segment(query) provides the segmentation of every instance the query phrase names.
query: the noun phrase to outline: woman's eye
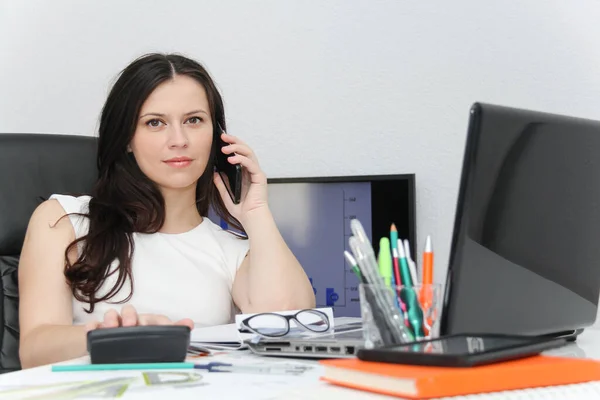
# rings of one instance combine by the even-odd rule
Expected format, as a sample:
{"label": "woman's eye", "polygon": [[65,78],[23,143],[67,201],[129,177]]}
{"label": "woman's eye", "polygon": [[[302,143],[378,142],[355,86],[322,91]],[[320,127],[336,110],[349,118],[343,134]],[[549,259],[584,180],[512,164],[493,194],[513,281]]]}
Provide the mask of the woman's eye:
{"label": "woman's eye", "polygon": [[146,122],[146,125],[154,128],[159,127],[161,125],[161,121],[160,121],[157,119],[153,119]]}
{"label": "woman's eye", "polygon": [[188,119],[188,122],[192,124],[197,124],[203,121],[202,120],[200,117],[192,117]]}

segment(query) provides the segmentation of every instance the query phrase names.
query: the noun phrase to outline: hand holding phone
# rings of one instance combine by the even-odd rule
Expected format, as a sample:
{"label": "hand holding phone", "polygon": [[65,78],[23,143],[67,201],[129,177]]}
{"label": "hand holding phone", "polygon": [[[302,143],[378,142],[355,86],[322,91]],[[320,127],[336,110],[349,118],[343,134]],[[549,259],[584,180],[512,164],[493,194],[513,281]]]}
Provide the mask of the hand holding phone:
{"label": "hand holding phone", "polygon": [[224,132],[219,124],[217,122],[218,146],[216,153],[215,168],[220,175],[234,204],[239,204],[241,199],[242,187],[242,166],[239,164],[231,164],[227,158],[233,156],[233,154],[227,155],[222,152],[222,148],[229,144],[222,140],[221,136]]}

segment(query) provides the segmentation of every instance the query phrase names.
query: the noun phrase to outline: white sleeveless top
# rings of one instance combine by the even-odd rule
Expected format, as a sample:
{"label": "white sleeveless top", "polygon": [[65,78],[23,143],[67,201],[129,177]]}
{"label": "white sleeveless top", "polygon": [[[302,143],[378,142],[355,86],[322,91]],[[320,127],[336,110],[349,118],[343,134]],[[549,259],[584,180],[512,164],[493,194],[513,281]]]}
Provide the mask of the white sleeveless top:
{"label": "white sleeveless top", "polygon": [[[139,313],[149,313],[165,315],[174,321],[184,318],[189,318],[202,327],[232,322],[236,310],[232,298],[232,286],[237,270],[245,257],[249,248],[248,240],[243,240],[215,224],[205,216],[202,223],[190,231],[179,234],[156,233],[152,234],[133,233],[134,249],[132,259],[133,295],[127,303],[117,304],[112,303],[125,299],[130,294],[130,283],[128,279],[118,294],[106,302],[96,303],[93,314],[88,314],[85,310],[90,306],[73,298],[73,324],[84,324],[91,320],[102,320],[105,312],[112,308],[118,311],[126,304],[132,304]],[[87,213],[90,196],[77,197],[55,194],[49,198],[57,200],[67,213]],[[89,228],[89,220],[85,217],[70,214],[69,219],[73,225],[77,238],[84,236]],[[99,292],[100,295],[107,293],[114,285],[117,279],[117,272],[106,279]],[[111,271],[119,263],[115,260],[111,265]]]}

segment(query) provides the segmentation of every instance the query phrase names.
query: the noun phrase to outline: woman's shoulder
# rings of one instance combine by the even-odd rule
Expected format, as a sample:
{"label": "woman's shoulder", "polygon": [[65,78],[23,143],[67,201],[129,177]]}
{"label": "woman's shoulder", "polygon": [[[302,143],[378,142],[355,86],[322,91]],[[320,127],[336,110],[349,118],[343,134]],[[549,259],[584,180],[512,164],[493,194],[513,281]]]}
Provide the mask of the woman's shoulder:
{"label": "woman's shoulder", "polygon": [[91,197],[92,196],[86,195],[76,196],[72,195],[60,194],[52,194],[49,198],[49,200],[56,200],[62,207],[67,214],[78,213],[86,213]]}
{"label": "woman's shoulder", "polygon": [[60,202],[55,199],[49,198],[38,205],[33,212],[30,218],[31,223],[35,224],[38,221],[48,221],[50,225],[53,225],[61,219],[66,213]]}
{"label": "woman's shoulder", "polygon": [[51,235],[43,240],[48,240],[48,238],[56,238],[60,237],[60,232],[68,236],[69,240],[73,240],[74,232],[70,218],[63,218],[69,213],[58,199],[51,197],[38,205],[31,215],[28,225],[28,235],[32,235],[38,237],[46,232]]}
{"label": "woman's shoulder", "polygon": [[68,217],[74,230],[76,239],[86,235],[89,228],[89,222],[87,217],[89,202],[92,196],[84,195],[79,196],[60,194],[52,194],[46,203],[58,203],[64,214],[68,215]]}

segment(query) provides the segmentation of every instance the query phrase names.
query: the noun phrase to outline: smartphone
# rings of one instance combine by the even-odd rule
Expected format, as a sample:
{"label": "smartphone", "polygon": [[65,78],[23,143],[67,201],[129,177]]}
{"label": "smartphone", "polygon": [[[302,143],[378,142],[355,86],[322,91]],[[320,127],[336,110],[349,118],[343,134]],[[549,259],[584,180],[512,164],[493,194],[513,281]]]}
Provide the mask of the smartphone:
{"label": "smartphone", "polygon": [[216,154],[215,166],[217,171],[220,175],[234,204],[239,204],[241,198],[242,186],[242,166],[239,164],[231,164],[227,158],[233,156],[233,154],[227,155],[220,150],[228,144],[221,139],[221,134],[224,132],[219,123],[217,124],[218,136],[218,147]]}
{"label": "smartphone", "polygon": [[432,366],[457,367],[467,367],[488,364],[536,355],[543,351],[567,344],[566,338],[492,334],[457,334],[434,339],[373,349],[360,349],[357,354],[358,358],[365,361]]}

